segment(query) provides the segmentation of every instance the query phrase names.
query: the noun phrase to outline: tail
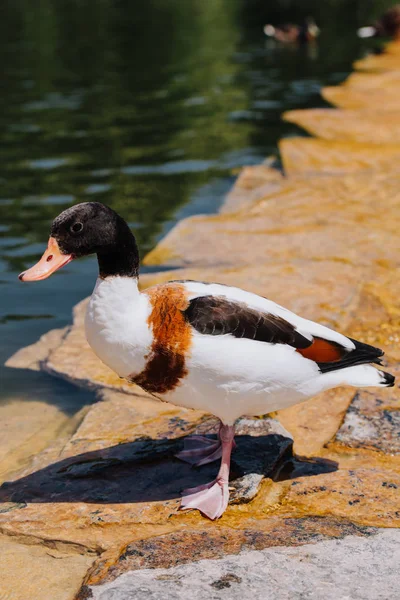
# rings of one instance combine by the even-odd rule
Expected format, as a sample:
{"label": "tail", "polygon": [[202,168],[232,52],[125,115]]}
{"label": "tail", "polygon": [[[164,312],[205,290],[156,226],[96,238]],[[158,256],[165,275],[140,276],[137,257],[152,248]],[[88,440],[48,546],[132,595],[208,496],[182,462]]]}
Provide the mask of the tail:
{"label": "tail", "polygon": [[328,389],[344,385],[348,385],[356,387],[393,387],[395,383],[395,377],[388,373],[377,369],[371,365],[363,365],[351,366],[338,371],[332,371],[322,375],[323,381],[323,390]]}
{"label": "tail", "polygon": [[395,377],[391,374],[383,371],[379,371],[379,372],[382,377],[381,387],[394,387],[395,383]]}
{"label": "tail", "polygon": [[367,387],[371,386],[382,387],[393,387],[395,383],[395,377],[389,373],[377,369],[370,365],[360,365],[347,368],[335,373],[338,376],[342,379],[342,384],[349,385],[356,387]]}

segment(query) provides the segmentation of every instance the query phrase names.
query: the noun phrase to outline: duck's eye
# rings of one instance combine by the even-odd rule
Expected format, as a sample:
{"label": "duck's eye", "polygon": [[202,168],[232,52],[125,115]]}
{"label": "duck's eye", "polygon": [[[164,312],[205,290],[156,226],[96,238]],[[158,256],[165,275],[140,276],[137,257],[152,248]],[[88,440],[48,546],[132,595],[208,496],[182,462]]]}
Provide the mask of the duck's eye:
{"label": "duck's eye", "polygon": [[83,224],[79,222],[75,222],[71,227],[71,231],[75,233],[81,232],[83,228]]}

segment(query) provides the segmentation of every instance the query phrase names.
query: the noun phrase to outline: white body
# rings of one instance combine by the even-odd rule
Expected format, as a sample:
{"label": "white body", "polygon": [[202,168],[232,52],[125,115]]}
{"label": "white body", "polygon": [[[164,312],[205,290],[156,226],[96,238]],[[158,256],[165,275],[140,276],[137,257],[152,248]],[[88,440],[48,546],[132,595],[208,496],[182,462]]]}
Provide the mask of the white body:
{"label": "white body", "polygon": [[[360,387],[383,385],[383,373],[370,365],[358,365],[322,374],[315,362],[305,358],[292,347],[285,344],[273,344],[227,335],[205,335],[193,330],[191,349],[186,361],[188,373],[174,390],[159,397],[164,400],[183,407],[197,409],[214,414],[229,426],[241,415],[259,415],[284,408],[305,400],[322,391],[344,384]],[[144,369],[153,339],[148,323],[151,307],[148,295],[139,292],[135,278],[112,277],[98,280],[88,306],[85,324],[87,340],[98,357],[121,377],[135,376]],[[216,284],[205,284],[198,282],[184,282],[188,298],[213,295],[243,302],[253,308],[280,316],[294,325],[301,334],[311,339],[314,335],[340,344],[351,350],[355,347],[352,341],[340,334],[314,322],[303,319],[271,301],[240,289]]]}

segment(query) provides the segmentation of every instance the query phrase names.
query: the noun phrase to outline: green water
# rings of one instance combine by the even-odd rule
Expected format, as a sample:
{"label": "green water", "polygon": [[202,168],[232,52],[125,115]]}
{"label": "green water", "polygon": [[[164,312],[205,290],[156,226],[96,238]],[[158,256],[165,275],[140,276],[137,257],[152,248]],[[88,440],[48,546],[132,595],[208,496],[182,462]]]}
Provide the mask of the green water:
{"label": "green water", "polygon": [[[300,132],[279,120],[281,112],[288,109],[324,105],[318,94],[321,85],[338,83],[350,72],[352,61],[364,53],[367,43],[358,41],[354,31],[385,3],[365,2],[273,2],[254,0],[134,0],[4,0],[0,9],[0,184],[0,364],[19,348],[35,341],[43,332],[69,323],[73,305],[91,292],[97,274],[94,258],[74,262],[54,277],[36,284],[20,284],[16,275],[37,260],[45,247],[51,220],[70,204],[90,200],[105,202],[121,213],[134,229],[143,255],[181,218],[191,214],[216,212],[241,166],[260,163],[267,155],[276,154],[277,139]],[[73,411],[84,402],[91,402],[91,395],[43,374],[1,368],[0,401],[8,401],[14,397],[39,398],[58,403],[65,411]],[[283,47],[266,41],[262,29],[266,20],[292,20],[313,9],[323,31],[317,46],[311,48]]]}

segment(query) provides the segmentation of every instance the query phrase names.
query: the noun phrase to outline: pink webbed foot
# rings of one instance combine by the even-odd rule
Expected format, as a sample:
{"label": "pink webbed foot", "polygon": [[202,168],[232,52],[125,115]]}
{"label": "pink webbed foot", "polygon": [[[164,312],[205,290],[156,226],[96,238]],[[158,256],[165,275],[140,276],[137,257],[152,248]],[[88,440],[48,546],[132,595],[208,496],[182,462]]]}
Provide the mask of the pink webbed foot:
{"label": "pink webbed foot", "polygon": [[217,478],[217,479],[209,483],[185,490],[181,502],[181,510],[198,509],[204,515],[213,520],[222,516],[228,506],[229,496],[229,491],[227,482]]}
{"label": "pink webbed foot", "polygon": [[181,509],[185,510],[192,509],[197,509],[203,514],[213,520],[222,516],[228,506],[229,496],[229,488],[228,486],[231,451],[234,446],[234,427],[227,425],[221,425],[219,433],[219,438],[221,442],[221,465],[216,479],[209,483],[185,490],[181,502]]}
{"label": "pink webbed foot", "polygon": [[222,447],[219,439],[214,440],[207,437],[198,435],[199,436],[190,436],[184,439],[184,450],[176,454],[175,457],[194,466],[199,466],[207,464],[220,459],[222,455]]}

